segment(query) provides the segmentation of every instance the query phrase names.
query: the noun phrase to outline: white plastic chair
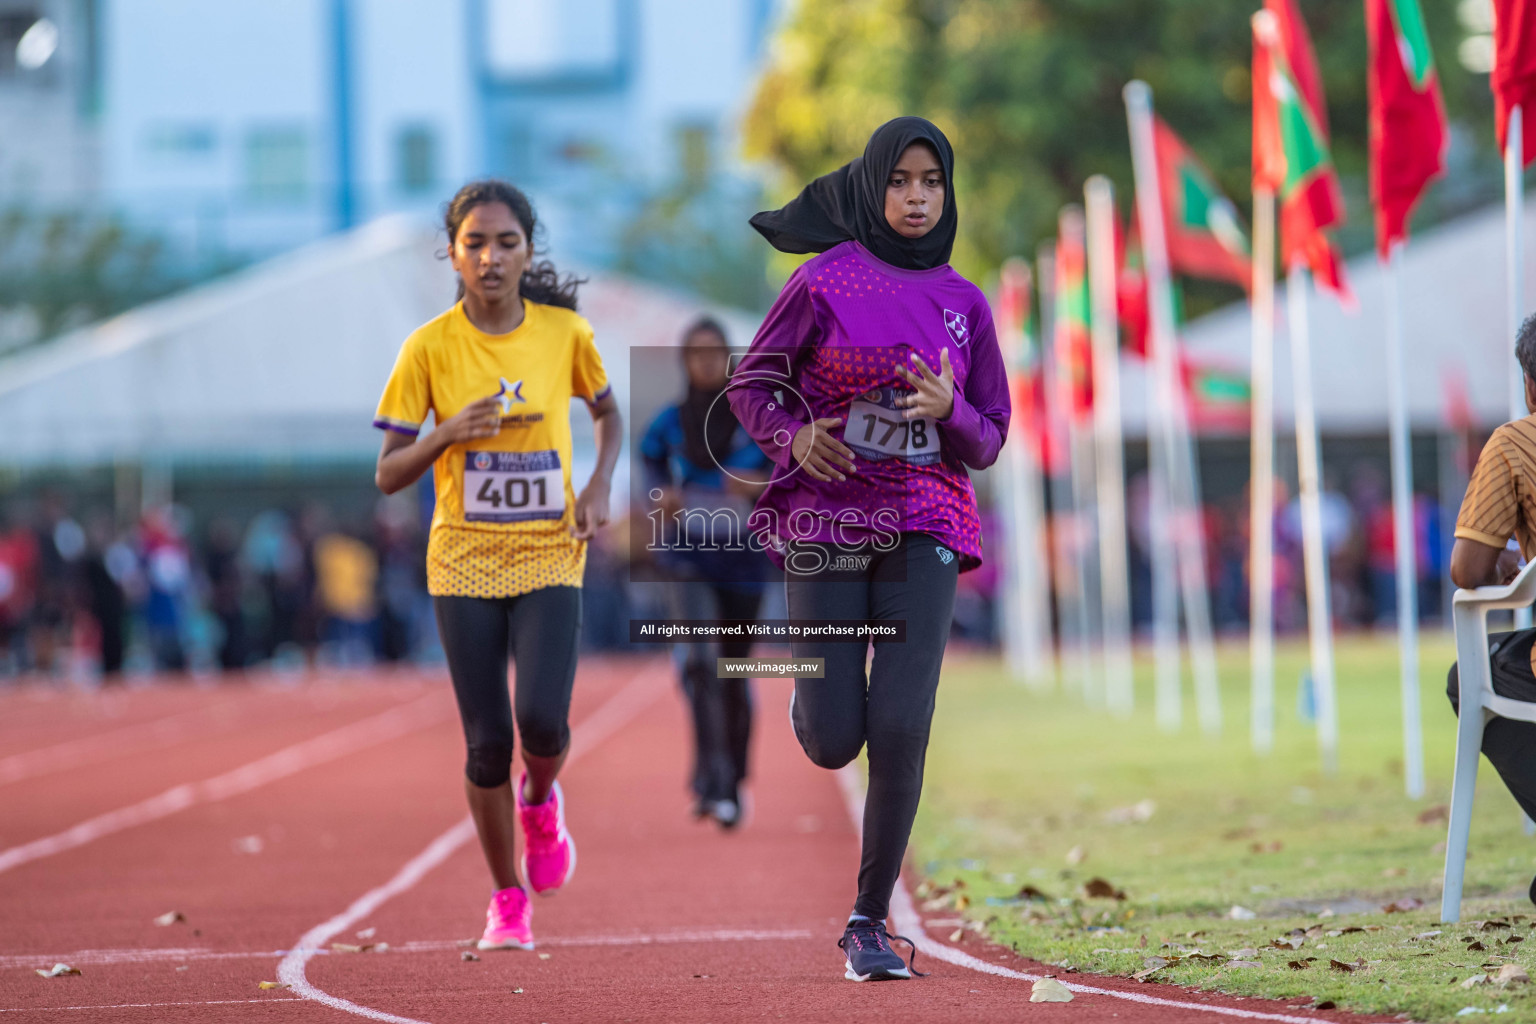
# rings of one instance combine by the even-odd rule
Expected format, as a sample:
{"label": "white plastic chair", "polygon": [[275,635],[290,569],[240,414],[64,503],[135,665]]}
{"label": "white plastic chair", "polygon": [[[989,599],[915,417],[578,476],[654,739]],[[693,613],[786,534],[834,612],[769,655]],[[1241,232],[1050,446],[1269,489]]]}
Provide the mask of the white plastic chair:
{"label": "white plastic chair", "polygon": [[1464,873],[1482,739],[1486,723],[1492,716],[1536,723],[1536,704],[1498,696],[1492,689],[1491,662],[1488,647],[1487,616],[1490,611],[1524,608],[1536,603],[1536,562],[1531,563],[1507,586],[1457,590],[1453,600],[1453,618],[1460,692],[1457,743],[1444,872],[1441,919],[1448,924],[1459,921]]}

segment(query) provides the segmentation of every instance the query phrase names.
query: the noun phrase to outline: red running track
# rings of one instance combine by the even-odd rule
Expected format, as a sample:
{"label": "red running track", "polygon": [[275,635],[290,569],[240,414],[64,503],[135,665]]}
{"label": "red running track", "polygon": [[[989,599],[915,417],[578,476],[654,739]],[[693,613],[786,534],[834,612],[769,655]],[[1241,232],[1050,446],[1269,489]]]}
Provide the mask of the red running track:
{"label": "red running track", "polygon": [[[195,686],[171,684],[97,695],[22,687],[0,692],[0,1021],[588,1022],[797,1021],[1192,1021],[1369,1019],[1105,978],[1064,976],[1079,992],[1070,1004],[1030,1004],[1030,984],[1047,969],[972,939],[954,947],[921,927],[902,889],[896,922],[925,947],[917,965],[932,976],[907,982],[857,985],[844,980],[836,942],[851,899],[857,863],[856,780],[815,769],[798,750],[784,714],[788,683],[760,682],[752,815],[740,833],[724,834],[686,817],[687,724],[665,662],[586,659],[577,680],[573,756],[564,777],[570,828],[580,847],[579,870],[565,892],[535,902],[536,953],[503,952],[464,962],[462,947],[479,933],[490,885],[462,808],[460,736],[446,680],[437,674],[385,674]],[[83,974],[44,979],[34,972],[60,961]],[[338,952],[331,944],[388,943],[386,952]],[[186,921],[159,927],[153,919],[173,910]],[[281,976],[288,988],[260,989]]]}

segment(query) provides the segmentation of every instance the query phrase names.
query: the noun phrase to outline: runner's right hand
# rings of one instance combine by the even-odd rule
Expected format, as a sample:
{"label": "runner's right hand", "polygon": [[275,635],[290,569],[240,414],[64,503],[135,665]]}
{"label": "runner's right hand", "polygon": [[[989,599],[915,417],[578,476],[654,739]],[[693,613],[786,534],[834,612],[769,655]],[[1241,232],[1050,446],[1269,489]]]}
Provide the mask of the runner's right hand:
{"label": "runner's right hand", "polygon": [[845,480],[845,474],[839,470],[853,471],[853,452],[830,433],[831,429],[842,425],[843,419],[839,417],[831,417],[816,420],[799,428],[792,441],[792,453],[797,463],[803,467],[810,476],[820,481]]}
{"label": "runner's right hand", "polygon": [[497,436],[501,428],[501,414],[499,400],[495,397],[486,397],[471,403],[445,421],[437,428],[449,443],[460,443]]}

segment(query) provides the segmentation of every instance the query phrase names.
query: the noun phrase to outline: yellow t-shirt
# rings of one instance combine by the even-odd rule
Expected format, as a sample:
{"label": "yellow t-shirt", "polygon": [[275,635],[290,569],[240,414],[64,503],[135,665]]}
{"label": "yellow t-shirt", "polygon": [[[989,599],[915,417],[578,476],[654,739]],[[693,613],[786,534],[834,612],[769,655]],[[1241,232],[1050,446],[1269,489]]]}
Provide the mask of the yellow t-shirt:
{"label": "yellow t-shirt", "polygon": [[509,597],[556,585],[581,586],[587,545],[572,536],[574,497],[571,476],[570,400],[576,396],[594,404],[610,390],[589,322],[573,311],[524,300],[524,323],[506,335],[487,335],[469,321],[460,303],[412,333],[402,347],[378,407],[374,426],[415,436],[430,410],[439,424],[480,398],[498,395],[502,404],[502,430],[497,436],[449,446],[434,464],[436,500],[427,553],[428,590],[436,596]]}

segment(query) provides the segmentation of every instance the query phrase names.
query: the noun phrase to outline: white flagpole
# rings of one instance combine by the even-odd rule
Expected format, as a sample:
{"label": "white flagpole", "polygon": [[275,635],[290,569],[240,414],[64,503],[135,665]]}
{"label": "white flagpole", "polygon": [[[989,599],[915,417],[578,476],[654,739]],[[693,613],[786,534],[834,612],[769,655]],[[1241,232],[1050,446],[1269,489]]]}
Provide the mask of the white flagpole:
{"label": "white flagpole", "polygon": [[[1178,729],[1182,722],[1183,702],[1178,627],[1178,563],[1176,546],[1169,542],[1174,526],[1172,409],[1160,358],[1171,348],[1164,340],[1171,336],[1172,310],[1160,311],[1167,303],[1166,249],[1158,245],[1156,259],[1160,276],[1154,277],[1154,257],[1148,231],[1149,219],[1161,240],[1161,218],[1157,208],[1155,142],[1150,137],[1150,90],[1144,83],[1132,82],[1124,90],[1132,143],[1135,198],[1142,235],[1143,259],[1151,321],[1149,335],[1147,450],[1148,454],[1150,560],[1151,564],[1155,718],[1159,727],[1167,732]],[[1139,139],[1143,126],[1149,136],[1144,160]]]}
{"label": "white flagpole", "polygon": [[[1054,684],[1054,659],[1051,652],[1050,624],[1049,563],[1045,539],[1040,470],[1027,425],[1018,420],[1016,409],[1003,464],[1006,471],[1005,499],[1009,514],[1004,528],[1008,536],[1008,584],[1006,590],[1010,604],[1002,633],[1012,671],[1034,690],[1050,690]],[[1024,321],[1011,327],[1022,333],[1027,332],[1032,292],[1032,272],[1027,262],[1015,258],[1004,263],[1001,288],[1022,293],[1018,314]],[[1015,337],[1011,373],[1018,373],[1022,338]]]}
{"label": "white flagpole", "polygon": [[[1097,585],[1094,563],[1096,522],[1094,517],[1095,451],[1091,425],[1084,423],[1077,406],[1075,350],[1067,347],[1065,363],[1058,363],[1060,398],[1067,428],[1072,501],[1070,549],[1077,586],[1074,603],[1076,642],[1075,659],[1081,679],[1082,695],[1087,705],[1096,706],[1103,704],[1103,690],[1093,655],[1095,645],[1094,596]],[[1086,230],[1082,208],[1070,205],[1063,209],[1059,217],[1059,238],[1070,239],[1085,258],[1083,271],[1086,277]],[[1057,293],[1055,322],[1057,332],[1062,329],[1062,296]],[[1057,250],[1058,267],[1062,254]]]}
{"label": "white flagpole", "polygon": [[1175,525],[1174,540],[1178,550],[1179,576],[1193,673],[1197,716],[1204,731],[1213,735],[1220,732],[1222,719],[1218,672],[1215,655],[1204,547],[1204,524],[1199,492],[1195,444],[1187,409],[1182,381],[1176,378],[1168,384],[1172,413],[1171,420],[1176,444],[1172,490],[1175,501]]}
{"label": "white flagpole", "polygon": [[1095,437],[1097,448],[1097,486],[1105,691],[1108,707],[1119,716],[1130,716],[1134,707],[1133,665],[1131,657],[1128,561],[1126,539],[1122,417],[1120,408],[1119,335],[1116,303],[1118,271],[1115,248],[1115,211],[1112,186],[1102,175],[1089,178],[1085,188],[1088,236],[1088,258],[1092,308]]}
{"label": "white flagpole", "polygon": [[1250,574],[1251,748],[1265,754],[1273,749],[1275,712],[1273,595],[1274,591],[1274,467],[1273,358],[1274,330],[1275,193],[1269,188],[1254,190],[1254,203],[1251,391],[1252,407],[1250,505]]}
{"label": "white flagpole", "polygon": [[1338,724],[1335,691],[1327,555],[1322,529],[1319,446],[1312,391],[1308,306],[1309,273],[1299,262],[1290,268],[1287,288],[1289,337],[1292,355],[1296,438],[1311,656],[1311,668],[1319,744],[1326,773],[1335,774],[1338,766]]}
{"label": "white flagpole", "polygon": [[1393,514],[1400,658],[1405,787],[1409,798],[1421,799],[1425,789],[1418,661],[1418,620],[1416,542],[1413,511],[1413,474],[1404,366],[1400,290],[1402,243],[1392,244],[1383,272],[1386,296],[1387,368],[1389,392]]}
{"label": "white flagpole", "polygon": [[1070,480],[1055,463],[1062,446],[1069,443],[1061,380],[1062,369],[1057,360],[1058,353],[1055,341],[1058,298],[1055,293],[1056,253],[1053,243],[1045,243],[1036,255],[1041,312],[1042,366],[1047,425],[1046,464],[1043,468],[1044,486],[1049,498],[1049,535],[1051,550],[1052,597],[1055,614],[1058,659],[1065,688],[1083,691],[1084,679],[1081,662],[1086,658],[1085,641],[1076,628],[1077,622],[1069,586],[1082,584],[1080,579],[1074,581],[1075,569],[1073,526],[1075,519]]}
{"label": "white flagpole", "polygon": [[[1516,104],[1509,113],[1506,135],[1505,163],[1506,219],[1506,262],[1508,311],[1506,344],[1512,346],[1523,317],[1523,108]],[[1523,375],[1518,363],[1510,360],[1510,417],[1512,421],[1524,418],[1528,413],[1525,405]],[[1532,626],[1532,609],[1528,606],[1515,610],[1515,627],[1520,630]]]}
{"label": "white flagpole", "polygon": [[1220,697],[1212,636],[1198,497],[1194,489],[1195,471],[1192,446],[1177,369],[1176,335],[1165,234],[1162,218],[1150,89],[1143,82],[1133,81],[1124,90],[1130,128],[1137,201],[1145,258],[1152,327],[1151,340],[1153,369],[1163,406],[1162,429],[1172,521],[1172,538],[1177,548],[1178,581],[1186,613],[1195,679],[1196,708],[1201,727],[1209,733],[1219,732],[1221,722]]}

